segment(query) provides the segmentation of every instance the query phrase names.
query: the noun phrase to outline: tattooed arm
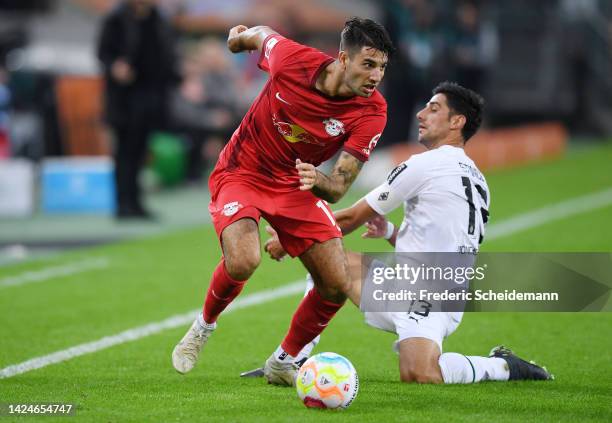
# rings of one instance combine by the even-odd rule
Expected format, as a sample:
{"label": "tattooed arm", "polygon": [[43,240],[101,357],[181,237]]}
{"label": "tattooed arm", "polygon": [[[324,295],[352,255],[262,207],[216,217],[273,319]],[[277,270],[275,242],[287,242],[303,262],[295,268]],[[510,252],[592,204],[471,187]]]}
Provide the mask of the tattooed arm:
{"label": "tattooed arm", "polygon": [[327,175],[317,170],[312,164],[306,163],[296,160],[296,168],[300,177],[300,190],[311,190],[318,197],[331,203],[335,203],[342,198],[358,175],[364,163],[347,152],[342,152],[333,169],[331,175]]}

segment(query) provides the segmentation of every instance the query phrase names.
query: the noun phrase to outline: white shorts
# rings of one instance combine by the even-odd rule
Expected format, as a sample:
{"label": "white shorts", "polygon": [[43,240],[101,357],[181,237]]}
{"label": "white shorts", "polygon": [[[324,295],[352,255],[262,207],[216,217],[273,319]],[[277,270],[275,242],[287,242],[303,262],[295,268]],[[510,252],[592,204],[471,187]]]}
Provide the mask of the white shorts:
{"label": "white shorts", "polygon": [[367,324],[373,327],[397,334],[398,338],[394,345],[394,349],[397,353],[399,347],[398,343],[405,339],[417,337],[429,339],[437,343],[442,353],[442,344],[444,339],[455,331],[460,323],[464,312],[430,312],[426,315],[420,314],[416,312],[364,312],[365,320]]}

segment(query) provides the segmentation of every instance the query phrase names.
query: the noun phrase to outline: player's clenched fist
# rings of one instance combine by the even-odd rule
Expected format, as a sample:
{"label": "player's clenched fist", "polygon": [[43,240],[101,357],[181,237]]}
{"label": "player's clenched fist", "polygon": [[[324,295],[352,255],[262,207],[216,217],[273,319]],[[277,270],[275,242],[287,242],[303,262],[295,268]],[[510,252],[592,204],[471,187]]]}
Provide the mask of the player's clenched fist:
{"label": "player's clenched fist", "polygon": [[248,29],[248,27],[244,25],[238,25],[231,28],[229,32],[227,43],[228,49],[233,53],[237,53],[243,51],[244,49],[241,44],[240,34]]}
{"label": "player's clenched fist", "polygon": [[312,189],[316,184],[317,176],[317,172],[315,166],[309,163],[303,163],[300,159],[296,159],[296,168],[298,172],[300,179],[300,190],[304,191]]}
{"label": "player's clenched fist", "polygon": [[264,243],[264,250],[269,254],[272,259],[279,261],[286,257],[286,252],[280,243],[277,232],[271,227],[267,225],[266,229],[267,233],[272,236]]}

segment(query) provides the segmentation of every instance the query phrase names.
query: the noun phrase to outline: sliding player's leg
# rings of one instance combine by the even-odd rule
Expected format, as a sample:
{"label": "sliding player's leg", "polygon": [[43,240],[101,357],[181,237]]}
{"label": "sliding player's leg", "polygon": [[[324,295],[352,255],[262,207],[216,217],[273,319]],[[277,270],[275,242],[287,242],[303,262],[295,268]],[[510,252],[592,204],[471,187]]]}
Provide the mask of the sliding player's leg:
{"label": "sliding player's leg", "polygon": [[193,369],[198,359],[201,350],[216,327],[217,318],[230,303],[239,295],[248,279],[260,263],[260,245],[258,225],[254,217],[245,217],[230,224],[222,230],[221,237],[223,256],[213,273],[207,293],[202,312],[198,316],[186,334],[176,346],[172,355],[173,365],[178,372],[185,373]]}
{"label": "sliding player's leg", "polygon": [[312,276],[315,286],[304,298],[294,314],[289,330],[284,340],[264,366],[264,373],[269,383],[284,385],[293,385],[297,369],[295,359],[303,348],[321,333],[336,313],[344,304],[349,287],[348,265],[340,238],[333,238],[320,243],[315,243],[299,257]]}
{"label": "sliding player's leg", "polygon": [[446,384],[459,383],[466,384],[489,380],[494,381],[523,380],[551,380],[555,377],[548,372],[546,368],[520,358],[507,348],[501,346],[493,349],[488,357],[478,356],[467,356],[456,353],[445,353],[440,356],[439,363],[444,380]]}
{"label": "sliding player's leg", "polygon": [[[477,360],[470,361],[467,357],[454,353],[448,353],[442,354],[442,343],[445,337],[454,332],[462,319],[463,313],[459,312],[430,312],[431,304],[424,301],[417,301],[411,305],[410,313],[386,313],[382,314],[393,321],[398,338],[395,347],[399,354],[400,380],[404,382],[427,383],[470,383],[482,380],[489,375],[493,378],[504,378],[505,360],[493,359],[488,362]],[[472,370],[472,366],[479,366],[478,379]]]}
{"label": "sliding player's leg", "polygon": [[414,337],[401,340],[398,344],[399,357],[400,381],[405,382],[430,383],[442,383],[443,379],[438,360],[441,353],[440,348],[437,343],[427,338]]}
{"label": "sliding player's leg", "polygon": [[465,384],[487,381],[501,381],[525,379],[536,380],[543,380],[552,378],[546,370],[536,365],[525,361],[519,358],[510,351],[499,347],[491,352],[490,357],[478,356],[468,356],[454,352],[442,353],[442,342],[444,338],[454,332],[462,318],[462,313],[454,312],[436,312],[428,313],[424,316],[410,312],[402,314],[392,313],[399,340],[397,345],[399,354],[400,380],[404,382],[428,383]]}

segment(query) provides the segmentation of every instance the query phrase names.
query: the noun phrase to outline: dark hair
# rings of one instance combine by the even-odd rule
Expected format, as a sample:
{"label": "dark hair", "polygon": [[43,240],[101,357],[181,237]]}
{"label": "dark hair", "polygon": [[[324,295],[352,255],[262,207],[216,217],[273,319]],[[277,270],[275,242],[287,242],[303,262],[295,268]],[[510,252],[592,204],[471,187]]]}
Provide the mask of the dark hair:
{"label": "dark hair", "polygon": [[345,26],[341,33],[341,37],[340,50],[353,52],[360,49],[365,46],[374,48],[383,52],[388,56],[391,56],[395,50],[395,48],[386,29],[378,23],[370,19],[365,19],[354,17],[345,22]]}
{"label": "dark hair", "polygon": [[474,91],[466,88],[454,82],[445,81],[441,83],[433,89],[433,96],[440,93],[445,95],[449,109],[451,110],[451,114],[459,114],[465,116],[466,122],[461,132],[466,143],[478,130],[482,122],[482,116],[485,103],[483,97]]}

